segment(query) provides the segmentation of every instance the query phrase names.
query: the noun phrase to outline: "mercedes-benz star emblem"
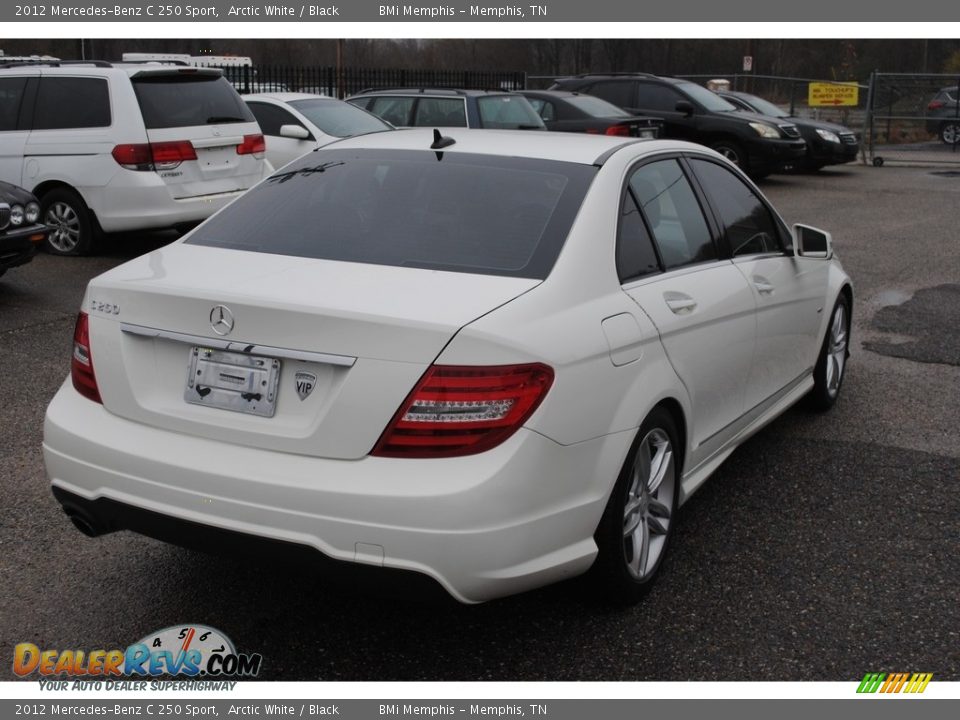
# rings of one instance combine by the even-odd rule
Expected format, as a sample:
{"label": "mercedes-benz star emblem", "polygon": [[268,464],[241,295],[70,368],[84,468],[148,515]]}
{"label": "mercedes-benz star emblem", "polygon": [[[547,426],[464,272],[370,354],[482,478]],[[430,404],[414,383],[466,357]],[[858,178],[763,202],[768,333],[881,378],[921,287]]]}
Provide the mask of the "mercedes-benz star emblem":
{"label": "mercedes-benz star emblem", "polygon": [[209,317],[212,329],[217,335],[226,336],[234,329],[234,318],[230,309],[223,305],[217,305],[212,308]]}

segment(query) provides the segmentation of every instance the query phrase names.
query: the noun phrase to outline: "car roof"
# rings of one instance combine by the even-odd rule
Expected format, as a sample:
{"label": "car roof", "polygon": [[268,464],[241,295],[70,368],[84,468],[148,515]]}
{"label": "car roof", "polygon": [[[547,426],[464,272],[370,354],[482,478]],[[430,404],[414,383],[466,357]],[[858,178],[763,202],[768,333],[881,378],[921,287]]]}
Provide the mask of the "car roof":
{"label": "car roof", "polygon": [[[627,145],[641,145],[650,152],[670,150],[704,150],[702,146],[671,140],[624,139],[623,137],[527,130],[500,130],[453,128],[444,128],[444,135],[454,139],[455,143],[446,147],[441,151],[551,160],[591,165],[602,164],[604,158]],[[366,148],[389,150],[421,150],[434,152],[430,147],[434,140],[434,130],[430,128],[411,128],[382,133],[376,133],[340,140],[325,147],[332,149]]]}
{"label": "car roof", "polygon": [[557,89],[559,90],[522,90],[517,92],[525,96],[538,96],[563,98],[572,97],[595,97],[593,96],[585,95],[577,91]]}
{"label": "car roof", "polygon": [[262,99],[273,100],[285,103],[300,100],[320,99],[331,101],[337,101],[337,99],[332,97],[313,93],[291,92],[265,92],[261,93],[252,93],[240,95],[245,100],[253,100]]}
{"label": "car roof", "polygon": [[676,85],[683,84],[696,84],[691,81],[686,79],[667,76],[660,76],[648,73],[638,72],[631,72],[617,73],[614,72],[610,73],[588,73],[558,78],[554,82],[561,83],[574,84],[578,81],[583,81],[600,79],[604,80],[617,79],[638,80],[640,79],[657,81]]}
{"label": "car roof", "polygon": [[89,61],[67,61],[16,63],[4,68],[0,57],[0,69],[7,71],[17,71],[26,72],[38,70],[43,74],[66,74],[73,75],[88,74],[94,76],[106,76],[114,74],[125,74],[130,77],[150,75],[170,75],[185,74],[207,76],[222,76],[222,71],[217,68],[204,68],[177,63],[153,61],[135,62],[110,62],[93,60]]}
{"label": "car roof", "polygon": [[477,96],[500,95],[515,95],[520,93],[513,91],[494,89],[485,90],[477,89],[441,88],[420,87],[422,88],[382,88],[366,89],[356,93],[353,97],[396,94],[403,95],[431,95],[454,96]]}

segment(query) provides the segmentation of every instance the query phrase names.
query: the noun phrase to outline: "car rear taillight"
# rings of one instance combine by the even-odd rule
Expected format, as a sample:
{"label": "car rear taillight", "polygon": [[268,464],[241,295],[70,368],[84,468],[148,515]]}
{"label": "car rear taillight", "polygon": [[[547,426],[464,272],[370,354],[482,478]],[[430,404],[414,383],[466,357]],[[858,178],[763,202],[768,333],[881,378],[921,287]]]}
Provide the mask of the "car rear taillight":
{"label": "car rear taillight", "polygon": [[937,100],[932,100],[928,105],[927,109],[933,111],[931,110],[936,110],[941,108],[945,105],[943,101]]}
{"label": "car rear taillight", "polygon": [[253,154],[259,159],[265,152],[265,140],[263,134],[253,134],[249,135],[245,135],[241,144],[237,146],[237,154],[243,155],[246,154]]}
{"label": "car rear taillight", "polygon": [[74,388],[82,395],[98,403],[102,403],[94,371],[90,347],[88,314],[80,312],[76,321],[71,364],[71,377]]}
{"label": "car rear taillight", "polygon": [[169,170],[178,167],[183,161],[196,160],[197,156],[195,149],[189,140],[148,143],[124,144],[115,146],[111,153],[116,162],[126,169],[140,171]]}
{"label": "car rear taillight", "polygon": [[371,454],[376,456],[418,458],[454,457],[479,453],[495,447],[515,433],[537,408],[551,386],[554,376],[553,370],[546,365],[536,363],[532,364],[480,367],[434,365],[430,367],[404,402],[381,436]]}
{"label": "car rear taillight", "polygon": [[609,136],[630,136],[630,131],[629,126],[623,125],[615,125],[607,128],[605,134]]}

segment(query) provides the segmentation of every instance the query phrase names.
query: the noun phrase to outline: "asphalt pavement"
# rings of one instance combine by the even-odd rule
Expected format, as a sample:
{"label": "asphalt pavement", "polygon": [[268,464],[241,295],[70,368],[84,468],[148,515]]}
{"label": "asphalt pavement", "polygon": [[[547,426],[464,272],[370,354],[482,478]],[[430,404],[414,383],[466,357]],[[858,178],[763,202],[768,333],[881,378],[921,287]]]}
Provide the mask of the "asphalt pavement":
{"label": "asphalt pavement", "polygon": [[165,234],[114,238],[107,253],[93,258],[40,258],[0,279],[0,498],[0,664],[10,680],[13,645],[30,641],[43,648],[122,648],[155,630],[186,622],[210,624],[231,636],[239,651],[262,653],[264,680],[856,680],[868,672],[934,672],[934,680],[960,680],[960,404],[957,307],[960,260],[956,231],[960,202],[960,179],[932,174],[929,169],[849,166],[806,175],[774,176],[761,185],[789,222],[805,222],[832,231],[835,247],[855,283],[853,353],[839,404],[825,416],[794,408],[739,449],[685,506],[659,582],[644,602],[625,610],[596,601],[586,578],[478,606],[461,606],[442,596],[415,597],[388,587],[352,586],[349,577],[332,580],[305,567],[283,567],[243,558],[226,559],[186,550],[125,532],[90,540],[74,529],[49,493],[40,450],[44,407],[68,373],[73,325],[85,282],[99,272],[172,239]]}

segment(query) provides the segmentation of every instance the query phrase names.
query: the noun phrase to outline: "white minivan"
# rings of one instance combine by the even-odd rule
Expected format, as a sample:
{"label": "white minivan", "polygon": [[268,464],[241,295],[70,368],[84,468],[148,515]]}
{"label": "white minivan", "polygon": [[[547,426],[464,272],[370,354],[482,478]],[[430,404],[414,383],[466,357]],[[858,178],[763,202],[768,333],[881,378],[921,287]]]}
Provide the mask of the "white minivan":
{"label": "white minivan", "polygon": [[101,233],[197,225],[267,175],[273,169],[265,159],[265,140],[253,115],[219,70],[178,65],[109,63],[98,61],[43,63],[0,68],[0,179],[29,189],[40,199],[42,220],[52,228],[46,249],[57,254],[79,255],[93,251]]}

